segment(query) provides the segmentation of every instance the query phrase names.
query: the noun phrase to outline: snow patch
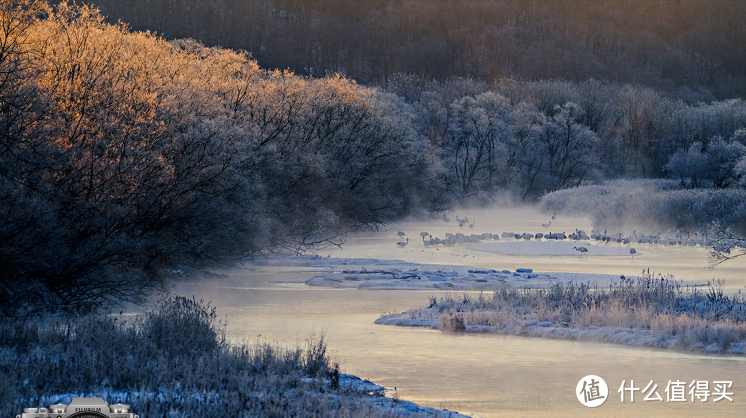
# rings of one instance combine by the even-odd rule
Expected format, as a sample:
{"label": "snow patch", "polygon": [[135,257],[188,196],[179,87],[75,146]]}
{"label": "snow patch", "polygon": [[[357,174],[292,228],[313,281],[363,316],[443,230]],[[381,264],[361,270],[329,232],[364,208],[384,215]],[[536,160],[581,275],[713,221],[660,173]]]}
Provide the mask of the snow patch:
{"label": "snow patch", "polygon": [[[147,399],[151,401],[165,402],[167,401],[179,403],[187,398],[206,403],[216,402],[220,397],[219,393],[213,392],[179,393],[171,391],[155,392],[134,392],[112,391],[103,391],[87,393],[70,393],[45,396],[33,399],[33,407],[45,408],[53,404],[69,404],[75,397],[100,397],[110,404],[119,403],[132,404],[135,400]],[[339,373],[339,386],[348,387],[355,391],[369,394],[371,403],[376,408],[390,411],[395,415],[399,415],[407,417],[420,417],[425,416],[443,418],[469,418],[457,412],[421,406],[409,401],[388,398],[382,395],[386,389],[382,386],[353,375]],[[310,377],[303,379],[304,383],[312,383],[318,380]],[[332,385],[330,380],[326,379],[322,382],[326,386]]]}
{"label": "snow patch", "polygon": [[493,270],[471,270],[461,266],[419,265],[415,268],[402,265],[396,266],[392,265],[389,269],[376,269],[372,270],[360,269],[324,273],[306,280],[306,285],[339,288],[373,289],[380,290],[424,290],[433,289],[456,290],[490,290],[501,287],[544,288],[558,281],[565,282],[589,282],[604,286],[620,278],[616,275],[555,272],[543,273],[533,273],[531,269],[521,269],[507,274]]}
{"label": "snow patch", "polygon": [[[545,288],[558,281],[592,283],[602,287],[619,280],[619,275],[605,274],[558,272],[537,272],[527,266],[517,266],[514,271],[497,265],[492,268],[480,268],[458,265],[424,264],[401,261],[364,258],[337,258],[313,256],[297,256],[262,260],[259,264],[278,266],[310,267],[323,268],[328,270],[305,281],[306,285],[338,288],[388,290],[491,290],[502,287]],[[573,243],[538,242],[513,242],[506,245],[531,244],[563,245]],[[616,248],[604,248],[608,250],[627,250]],[[478,244],[491,246],[500,244]],[[692,285],[696,283],[683,282]]]}

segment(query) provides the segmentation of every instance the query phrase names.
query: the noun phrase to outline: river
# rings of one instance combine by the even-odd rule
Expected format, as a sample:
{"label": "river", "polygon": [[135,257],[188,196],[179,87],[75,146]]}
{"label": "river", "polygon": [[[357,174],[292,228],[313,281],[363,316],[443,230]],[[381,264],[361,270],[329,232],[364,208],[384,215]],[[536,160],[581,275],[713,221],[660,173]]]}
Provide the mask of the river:
{"label": "river", "polygon": [[[287,345],[303,344],[312,335],[324,335],[343,370],[396,390],[397,396],[427,406],[450,409],[478,417],[530,416],[555,417],[586,415],[611,417],[646,416],[746,416],[746,359],[742,356],[713,356],[605,344],[484,334],[459,334],[426,329],[373,325],[373,321],[383,313],[399,312],[425,304],[428,295],[443,295],[435,291],[382,291],[307,287],[301,282],[323,268],[254,266],[228,272],[228,278],[178,284],[177,293],[210,300],[228,320],[227,334],[233,343],[257,341]],[[496,268],[526,267],[541,271],[559,271],[620,274],[635,274],[645,267],[697,283],[716,277],[725,279],[728,291],[735,291],[745,283],[743,261],[735,260],[714,270],[706,270],[706,251],[699,249],[638,248],[641,257],[593,257],[591,242],[589,257],[519,257],[471,251],[464,247],[426,249],[413,239],[405,249],[396,247],[399,229],[418,239],[420,230],[436,235],[460,230],[453,219],[449,225],[440,219],[404,222],[378,232],[351,237],[341,249],[326,249],[319,254],[335,257],[367,257],[404,260],[425,263],[456,264]],[[471,232],[501,232],[509,228],[519,232],[546,232],[539,225],[547,216],[526,208],[495,211],[471,211],[477,223]],[[733,401],[666,402],[666,385],[673,381],[708,381],[711,391],[714,381],[732,381]],[[595,409],[585,408],[573,393],[580,378],[591,374],[603,377],[610,388],[607,403]],[[634,402],[621,402],[617,391],[623,380],[642,389],[653,379],[664,402],[644,402],[638,391]],[[556,231],[591,230],[587,220],[561,217],[552,224]]]}

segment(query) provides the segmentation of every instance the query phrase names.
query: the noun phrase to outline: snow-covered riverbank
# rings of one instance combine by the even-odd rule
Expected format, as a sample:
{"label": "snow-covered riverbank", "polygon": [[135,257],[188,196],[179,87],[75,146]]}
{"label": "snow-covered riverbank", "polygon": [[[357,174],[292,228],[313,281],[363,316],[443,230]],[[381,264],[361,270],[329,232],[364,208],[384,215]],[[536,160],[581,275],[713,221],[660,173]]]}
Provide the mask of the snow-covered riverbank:
{"label": "snow-covered riverbank", "polygon": [[[205,404],[221,402],[221,398],[234,396],[232,393],[210,392],[199,392],[189,393],[182,391],[138,392],[109,391],[105,390],[99,392],[89,393],[69,393],[43,396],[30,400],[27,405],[22,399],[15,402],[30,407],[44,408],[54,404],[69,404],[75,397],[102,397],[109,405],[119,403],[130,405],[135,404],[146,404],[150,402],[167,403],[179,405],[187,401]],[[339,374],[339,387],[348,389],[353,392],[368,394],[370,405],[382,412],[395,416],[418,418],[430,417],[435,418],[468,418],[468,416],[452,411],[420,406],[413,402],[398,399],[385,395],[388,390],[384,387],[350,374]],[[304,383],[311,385],[320,384],[328,388],[332,382],[326,378],[322,381],[312,378],[307,378]],[[133,410],[133,413],[143,415],[144,411]],[[258,392],[257,396],[262,397]]]}
{"label": "snow-covered riverbank", "polygon": [[469,268],[454,266],[423,265],[419,267],[368,270],[364,269],[353,269],[321,274],[306,281],[306,285],[342,288],[351,288],[383,290],[424,290],[428,289],[457,290],[489,290],[502,286],[533,288],[547,287],[554,281],[572,281],[589,282],[604,286],[619,277],[615,275],[570,273],[541,273],[528,269],[504,270]]}
{"label": "snow-covered riverbank", "polygon": [[[7,375],[22,378],[0,379],[0,392],[8,400],[0,405],[0,416],[15,416],[26,408],[46,408],[54,404],[69,404],[74,397],[100,397],[110,404],[122,403],[130,405],[133,412],[148,417],[278,416],[365,417],[459,418],[466,417],[454,412],[399,400],[398,392],[348,374],[340,373],[339,363],[334,362],[323,337],[307,339],[304,345],[273,345],[259,341],[230,344],[223,336],[225,322],[217,320],[217,315],[209,304],[182,296],[176,296],[161,300],[155,307],[133,316],[95,314],[63,318],[0,318],[0,369]],[[101,330],[106,330],[106,338],[101,339]]]}
{"label": "snow-covered riverbank", "polygon": [[[312,256],[289,257],[265,260],[261,264],[278,266],[311,267],[319,274],[305,281],[308,286],[321,286],[337,288],[350,288],[384,290],[488,290],[502,287],[533,288],[545,288],[556,282],[578,282],[589,283],[599,286],[606,286],[619,279],[619,275],[605,274],[559,272],[540,272],[520,266],[494,266],[494,268],[481,268],[458,265],[434,264],[422,264],[396,260],[385,260],[369,258],[337,258]],[[684,284],[700,286],[704,283],[683,282]]]}
{"label": "snow-covered riverbank", "polygon": [[[492,332],[502,334],[533,337],[602,342],[641,347],[664,348],[675,348],[678,336],[661,334],[648,330],[619,327],[601,327],[591,326],[575,328],[570,328],[567,323],[532,320],[526,320],[523,324],[500,327],[483,325],[466,325],[462,331],[469,333],[477,333]],[[417,327],[425,327],[442,330],[443,326],[438,318],[438,313],[431,310],[421,309],[415,314],[408,312],[386,315],[376,320],[375,324]],[[742,355],[746,352],[746,343],[732,343],[730,348],[726,350],[716,344],[702,345],[700,350],[711,353],[722,353]]]}

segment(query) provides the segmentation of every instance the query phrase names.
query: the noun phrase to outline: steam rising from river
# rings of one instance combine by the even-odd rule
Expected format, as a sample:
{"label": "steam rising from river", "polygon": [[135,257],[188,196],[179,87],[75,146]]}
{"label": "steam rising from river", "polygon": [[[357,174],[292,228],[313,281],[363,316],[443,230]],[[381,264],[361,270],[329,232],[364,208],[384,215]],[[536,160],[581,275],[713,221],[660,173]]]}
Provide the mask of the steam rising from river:
{"label": "steam rising from river", "polygon": [[[423,246],[421,231],[444,240],[446,233],[480,234],[487,233],[499,234],[503,232],[530,233],[564,232],[569,235],[577,229],[584,230],[589,236],[593,228],[589,219],[580,217],[557,214],[555,220],[551,221],[552,213],[542,213],[535,206],[523,207],[455,210],[446,214],[451,222],[445,222],[441,213],[436,219],[411,219],[400,223],[388,225],[375,233],[362,233],[349,237],[342,249],[333,247],[318,251],[321,256],[397,259],[410,262],[440,264],[454,264],[499,269],[530,268],[536,271],[593,273],[639,275],[641,270],[649,268],[657,273],[672,274],[675,278],[693,282],[704,283],[715,278],[724,279],[729,290],[742,289],[746,283],[746,278],[742,273],[746,263],[746,257],[726,263],[713,270],[708,269],[708,251],[700,247],[673,248],[643,244],[626,245],[611,243],[607,246],[598,241],[579,241],[578,246],[582,245],[588,248],[588,257],[581,257],[573,251],[567,256],[546,255],[538,256],[534,253],[524,255],[504,255],[472,250],[470,244],[436,248]],[[643,255],[634,257],[602,256],[596,254],[607,251],[594,251],[595,247],[627,249],[634,248]],[[659,231],[640,229],[630,223],[619,230],[607,230],[608,235],[622,232],[625,237],[635,232],[648,234]],[[405,248],[399,248],[395,243],[411,238]],[[457,218],[468,218],[469,222],[460,227]],[[503,244],[512,240],[501,239],[497,243]],[[406,234],[402,239],[396,233],[400,231]],[[545,228],[541,225],[551,222],[551,226]],[[467,227],[474,220],[474,228]],[[555,250],[547,254],[556,254]]]}
{"label": "steam rising from river", "polygon": [[[734,391],[744,390],[743,372],[746,364],[744,357],[715,357],[593,343],[492,335],[466,335],[423,329],[373,325],[381,313],[400,312],[426,304],[428,295],[444,296],[437,291],[398,291],[340,290],[304,286],[303,281],[323,268],[255,267],[229,272],[228,278],[178,286],[177,292],[210,300],[228,320],[228,336],[234,341],[256,340],[290,345],[301,344],[312,334],[324,334],[345,371],[398,390],[398,396],[427,406],[447,408],[481,417],[514,416],[577,416],[587,412],[572,392],[580,378],[591,373],[603,377],[609,386],[610,398],[604,408],[603,416],[679,416],[690,414],[701,416],[743,416],[743,402],[710,402],[701,405],[641,402],[620,404],[615,392],[623,380],[644,384],[653,379],[662,393],[668,380],[734,380]],[[378,232],[351,236],[342,249],[330,248],[319,252],[321,256],[396,259],[417,262],[509,269],[524,267],[540,271],[554,271],[623,274],[637,274],[645,268],[702,283],[714,277],[725,278],[731,291],[746,284],[742,275],[744,262],[738,259],[711,271],[706,269],[707,252],[700,248],[658,248],[639,245],[640,257],[594,255],[596,241],[590,242],[588,258],[574,254],[565,256],[516,256],[474,251],[463,245],[436,249],[423,246],[420,231],[443,239],[445,232],[471,234],[511,232],[574,232],[576,228],[591,232],[589,220],[558,215],[550,228],[540,226],[552,217],[531,207],[506,209],[462,210],[449,213],[450,223],[444,222],[441,214],[435,219],[415,219],[384,227]],[[454,216],[475,221],[475,228],[459,227]],[[411,240],[405,248],[398,248],[400,230]]]}

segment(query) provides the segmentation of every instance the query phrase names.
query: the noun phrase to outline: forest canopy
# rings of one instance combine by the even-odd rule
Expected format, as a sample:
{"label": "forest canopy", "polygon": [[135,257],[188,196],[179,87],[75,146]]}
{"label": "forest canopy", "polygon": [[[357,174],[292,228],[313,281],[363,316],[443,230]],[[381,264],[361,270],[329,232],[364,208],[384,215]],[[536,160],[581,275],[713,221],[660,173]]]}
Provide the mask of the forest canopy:
{"label": "forest canopy", "polygon": [[110,299],[135,297],[178,265],[196,266],[240,260],[267,251],[301,251],[315,244],[330,242],[349,228],[386,222],[402,215],[419,203],[429,171],[423,160],[423,145],[414,133],[405,104],[394,95],[361,86],[343,77],[302,78],[287,72],[262,70],[245,52],[205,47],[191,40],[168,42],[150,32],[131,32],[123,24],[111,25],[92,7],[61,4],[53,9],[43,2],[29,0],[5,1],[1,1],[0,111],[0,312],[47,305],[63,308]]}

